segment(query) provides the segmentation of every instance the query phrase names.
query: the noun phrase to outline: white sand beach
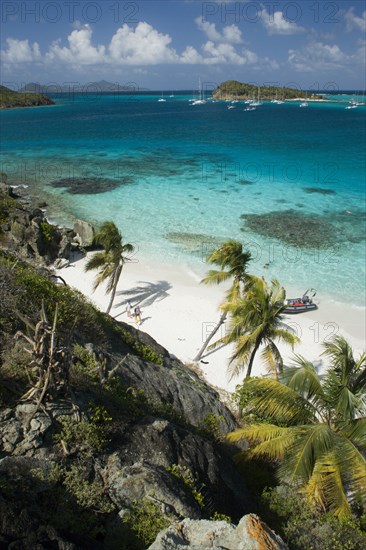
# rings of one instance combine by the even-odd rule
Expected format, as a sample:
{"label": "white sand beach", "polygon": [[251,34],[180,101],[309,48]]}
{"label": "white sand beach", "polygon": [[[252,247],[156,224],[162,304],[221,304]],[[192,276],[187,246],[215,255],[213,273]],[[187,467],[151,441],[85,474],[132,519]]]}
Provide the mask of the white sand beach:
{"label": "white sand beach", "polygon": [[[140,262],[126,264],[123,270],[111,314],[116,319],[136,326],[134,319],[127,316],[126,303],[129,298],[133,307],[138,303],[142,311],[142,324],[140,328],[151,336],[171,353],[186,363],[191,363],[203,342],[221,316],[218,307],[223,298],[225,290],[223,286],[210,287],[200,284],[195,274],[163,266],[146,265]],[[302,341],[293,350],[316,364],[322,370],[328,365],[321,355],[323,340],[339,333],[348,339],[357,356],[365,349],[366,319],[366,309],[345,305],[317,297],[319,309],[315,311],[286,317],[286,321],[295,331]],[[240,375],[231,379],[228,375],[228,365],[232,349],[227,346],[212,352],[207,351],[198,364],[207,382],[212,386],[232,392],[245,375],[245,371]],[[105,310],[109,302],[109,295],[105,294],[103,287],[98,288],[93,294],[92,289],[95,272],[84,273],[86,259],[82,258],[57,271],[69,285],[81,291],[101,309]],[[252,375],[262,375],[266,373],[258,353],[255,360]],[[285,364],[290,364],[293,353],[289,346],[279,345]],[[290,297],[296,294],[287,289]],[[215,339],[224,334],[219,332]]]}

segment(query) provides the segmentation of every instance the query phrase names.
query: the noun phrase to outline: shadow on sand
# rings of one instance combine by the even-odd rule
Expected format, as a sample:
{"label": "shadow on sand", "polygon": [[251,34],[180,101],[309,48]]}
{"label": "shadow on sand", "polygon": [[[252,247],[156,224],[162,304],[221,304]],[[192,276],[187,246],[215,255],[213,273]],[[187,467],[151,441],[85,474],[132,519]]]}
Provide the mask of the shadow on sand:
{"label": "shadow on sand", "polygon": [[[152,283],[144,281],[138,281],[139,285],[127,290],[119,291],[116,296],[123,299],[114,305],[117,307],[125,306],[129,299],[133,304],[133,306],[139,305],[145,307],[152,305],[154,303],[162,300],[169,296],[169,290],[173,287],[168,281],[159,281],[155,283]],[[116,318],[123,313],[123,312],[115,316]]]}

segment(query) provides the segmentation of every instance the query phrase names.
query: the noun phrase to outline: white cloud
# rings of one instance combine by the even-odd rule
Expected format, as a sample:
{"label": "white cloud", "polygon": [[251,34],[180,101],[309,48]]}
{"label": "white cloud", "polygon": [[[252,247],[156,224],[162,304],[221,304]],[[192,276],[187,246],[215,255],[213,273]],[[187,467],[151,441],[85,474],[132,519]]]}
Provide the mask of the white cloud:
{"label": "white cloud", "polygon": [[238,65],[253,64],[259,62],[256,53],[237,45],[242,42],[240,30],[234,25],[230,25],[223,28],[222,34],[218,33],[214,25],[202,23],[205,34],[212,36],[213,40],[207,40],[199,49],[187,44],[182,53],[178,53],[171,46],[172,39],[170,35],[161,33],[146,22],[139,22],[134,28],[125,24],[116,31],[108,44],[93,45],[93,30],[88,24],[82,27],[74,28],[67,38],[67,45],[62,45],[61,40],[57,40],[50,44],[47,52],[42,57],[37,43],[30,45],[27,40],[22,41],[7,39],[7,50],[2,52],[8,68],[15,63],[37,61],[54,68],[71,68],[81,72],[91,67],[95,68],[99,71],[104,70],[108,65],[116,68],[126,66],[143,67],[161,64],[191,65],[195,64],[212,65],[227,64]]}
{"label": "white cloud", "polygon": [[346,22],[346,29],[347,31],[351,31],[355,29],[360,30],[364,32],[366,32],[366,9],[363,13],[361,17],[356,15],[355,15],[353,6],[345,13],[344,17],[345,17]]}
{"label": "white cloud", "polygon": [[100,63],[105,60],[105,54],[106,50],[104,45],[100,45],[96,47],[91,44],[92,30],[89,25],[85,25],[81,30],[73,30],[68,37],[69,47],[60,47],[58,40],[51,45],[46,57],[49,61],[53,61],[56,59],[75,65],[92,65]]}
{"label": "white cloud", "polygon": [[160,33],[146,22],[139,22],[135,29],[130,28],[127,24],[117,30],[112,39],[109,48],[110,61],[121,64],[142,65],[149,65],[178,62],[178,56],[175,50],[169,47],[172,39],[169,35]]}
{"label": "white cloud", "polygon": [[330,45],[317,41],[312,41],[302,48],[298,50],[290,49],[288,52],[288,62],[295,70],[299,71],[310,72],[333,69],[339,69],[343,67],[349,62],[353,62],[357,61],[356,54],[352,55],[345,54],[336,44]]}
{"label": "white cloud", "polygon": [[223,43],[215,45],[212,41],[207,41],[203,46],[203,50],[206,55],[204,58],[204,63],[207,64],[230,63],[240,65],[256,61],[256,55],[248,50],[244,50],[241,55],[237,53],[234,47],[230,44],[225,44]]}
{"label": "white cloud", "polygon": [[24,63],[38,61],[41,57],[39,46],[37,42],[34,42],[31,46],[28,40],[19,40],[11,38],[6,38],[7,50],[2,50],[1,53],[2,62],[6,64],[11,64]]}
{"label": "white cloud", "polygon": [[201,31],[205,33],[209,41],[216,43],[225,42],[238,44],[242,42],[241,32],[239,28],[234,24],[223,27],[222,34],[218,32],[214,23],[210,23],[206,21],[201,17],[197,17],[195,21],[198,27]]}
{"label": "white cloud", "polygon": [[294,22],[289,21],[285,19],[281,11],[274,12],[273,14],[268,13],[264,8],[261,12],[261,17],[260,19],[270,35],[290,35],[303,33],[305,30],[303,27],[299,26]]}

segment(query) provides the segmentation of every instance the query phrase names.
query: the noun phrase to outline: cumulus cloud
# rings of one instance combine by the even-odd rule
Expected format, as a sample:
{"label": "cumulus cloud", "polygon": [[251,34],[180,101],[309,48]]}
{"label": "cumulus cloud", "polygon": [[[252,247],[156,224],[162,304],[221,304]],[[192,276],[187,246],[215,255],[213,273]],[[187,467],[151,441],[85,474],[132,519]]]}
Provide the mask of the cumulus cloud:
{"label": "cumulus cloud", "polygon": [[354,8],[352,6],[344,15],[346,22],[346,29],[347,31],[351,31],[355,29],[358,30],[362,30],[360,31],[366,32],[366,9],[363,13],[361,17],[356,15],[354,12]]}
{"label": "cumulus cloud", "polygon": [[79,30],[72,31],[68,38],[69,47],[61,47],[57,41],[52,44],[46,57],[49,61],[53,61],[56,59],[75,65],[92,65],[100,63],[105,60],[105,46],[101,45],[96,47],[91,44],[92,30],[89,25],[86,25]]}
{"label": "cumulus cloud", "polygon": [[281,11],[274,12],[273,14],[268,13],[264,8],[261,12],[261,21],[264,26],[267,30],[269,35],[290,35],[303,33],[305,30],[303,27],[299,26],[294,22],[289,21],[285,19]]}
{"label": "cumulus cloud", "polygon": [[139,22],[135,29],[130,28],[126,23],[118,29],[112,38],[109,48],[109,52],[110,60],[116,63],[136,65],[148,65],[178,62],[178,56],[175,50],[169,47],[172,39],[169,35],[160,33],[146,22]]}
{"label": "cumulus cloud", "polygon": [[288,61],[293,68],[298,71],[312,72],[320,70],[339,69],[343,67],[349,62],[356,62],[358,54],[350,55],[345,54],[336,44],[330,45],[317,41],[312,41],[302,48],[297,50],[291,48],[288,52]]}
{"label": "cumulus cloud", "polygon": [[11,38],[6,38],[7,49],[1,51],[1,56],[3,64],[12,64],[25,63],[29,62],[38,61],[41,57],[39,45],[36,41],[31,45],[28,40],[19,40]]}
{"label": "cumulus cloud", "polygon": [[205,20],[201,17],[197,17],[195,21],[199,29],[204,32],[207,37],[209,41],[216,43],[223,42],[229,43],[238,44],[242,43],[242,38],[240,29],[234,24],[226,26],[222,29],[222,34],[216,29],[216,25]]}
{"label": "cumulus cloud", "polygon": [[89,25],[77,25],[68,36],[66,45],[62,44],[60,39],[53,42],[49,47],[47,51],[42,57],[37,43],[30,45],[28,41],[8,39],[6,52],[2,52],[8,68],[15,63],[30,62],[36,60],[47,65],[60,66],[66,66],[81,70],[86,67],[95,67],[99,70],[108,65],[141,67],[162,64],[201,64],[208,65],[229,64],[240,65],[257,63],[259,57],[253,52],[238,45],[242,42],[240,30],[234,25],[229,25],[223,28],[221,34],[217,31],[215,25],[204,22],[200,19],[201,28],[209,38],[199,49],[188,44],[180,55],[171,45],[172,39],[170,35],[161,33],[146,22],[139,22],[134,28],[126,24],[117,29],[107,45],[93,43],[93,31]]}

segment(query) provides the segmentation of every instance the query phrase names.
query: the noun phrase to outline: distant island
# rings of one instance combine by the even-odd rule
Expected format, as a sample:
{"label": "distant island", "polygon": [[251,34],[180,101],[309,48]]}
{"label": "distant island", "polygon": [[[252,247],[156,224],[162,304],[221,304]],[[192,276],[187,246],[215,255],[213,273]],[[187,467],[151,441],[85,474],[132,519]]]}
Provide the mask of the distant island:
{"label": "distant island", "polygon": [[53,105],[54,103],[51,99],[40,93],[16,92],[4,86],[0,86],[0,109],[4,109],[20,107],[28,107],[48,105]]}
{"label": "distant island", "polygon": [[324,100],[322,96],[314,94],[308,95],[306,92],[296,89],[284,87],[266,86],[259,86],[251,84],[239,82],[235,80],[229,80],[222,83],[212,91],[212,98],[216,100],[249,100],[260,97],[261,100],[288,100],[301,99]]}
{"label": "distant island", "polygon": [[90,82],[83,84],[74,83],[70,82],[69,84],[59,84],[55,83],[43,84],[33,82],[25,84],[20,91],[23,92],[31,92],[40,94],[55,93],[59,93],[63,94],[68,93],[86,93],[111,92],[128,92],[145,91],[148,89],[138,87],[135,83],[131,82],[130,84],[122,85],[118,83],[112,83],[105,80],[99,80],[101,81]]}

